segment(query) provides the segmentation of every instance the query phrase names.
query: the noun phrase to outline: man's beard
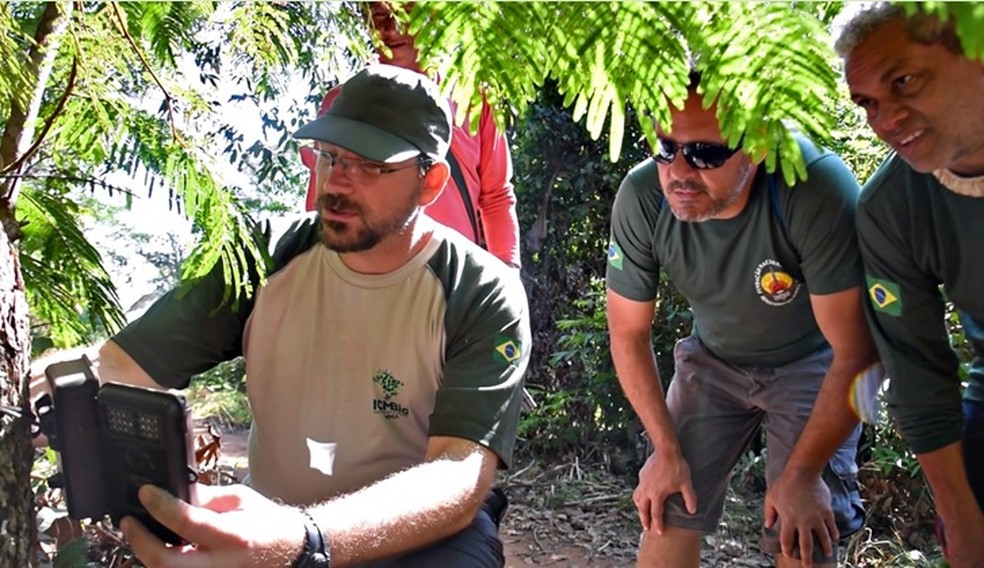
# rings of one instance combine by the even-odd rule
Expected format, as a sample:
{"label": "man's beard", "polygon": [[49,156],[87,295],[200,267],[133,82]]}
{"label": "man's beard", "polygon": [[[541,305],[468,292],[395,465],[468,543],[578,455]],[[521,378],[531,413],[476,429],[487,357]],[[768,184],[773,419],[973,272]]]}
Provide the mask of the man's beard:
{"label": "man's beard", "polygon": [[[366,251],[376,246],[386,237],[403,232],[416,216],[420,190],[418,189],[406,206],[392,212],[387,218],[369,217],[361,206],[342,196],[330,194],[324,194],[318,197],[317,208],[319,214],[326,209],[347,213],[355,213],[357,218],[350,221],[330,221],[322,219],[322,243],[331,250],[341,253]],[[356,219],[361,220],[361,224],[357,224]]]}
{"label": "man's beard", "polygon": [[671,182],[666,191],[671,194],[674,190],[681,190],[700,191],[710,199],[710,203],[703,210],[695,210],[689,207],[679,209],[675,207],[672,199],[667,199],[672,212],[677,219],[684,222],[702,222],[715,218],[734,204],[741,196],[750,176],[754,173],[755,167],[750,164],[738,177],[728,193],[722,197],[714,198],[707,192],[707,185],[694,181]]}

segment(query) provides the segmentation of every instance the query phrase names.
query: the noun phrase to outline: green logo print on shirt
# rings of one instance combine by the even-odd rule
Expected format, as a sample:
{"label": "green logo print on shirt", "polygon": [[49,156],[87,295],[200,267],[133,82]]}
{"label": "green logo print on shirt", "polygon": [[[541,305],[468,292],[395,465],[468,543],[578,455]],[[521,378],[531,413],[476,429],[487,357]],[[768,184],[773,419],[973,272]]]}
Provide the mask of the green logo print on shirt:
{"label": "green logo print on shirt", "polygon": [[622,270],[623,260],[623,255],[622,251],[616,242],[612,240],[609,245],[607,253],[608,262],[614,269]]}
{"label": "green logo print on shirt", "polygon": [[392,399],[398,395],[404,383],[395,377],[389,370],[383,369],[378,369],[373,377],[373,382],[381,388],[383,397],[372,399],[372,408],[375,413],[380,414],[387,419],[390,420],[409,415],[409,409],[403,406],[398,402]]}
{"label": "green logo print on shirt", "polygon": [[373,378],[373,382],[377,383],[382,389],[386,400],[390,400],[399,393],[400,388],[403,386],[403,382],[399,380],[389,371],[385,369],[378,369]]}
{"label": "green logo print on shirt", "polygon": [[869,277],[867,277],[868,292],[873,306],[878,311],[896,317],[901,315],[903,306],[902,297],[899,284],[886,280]]}

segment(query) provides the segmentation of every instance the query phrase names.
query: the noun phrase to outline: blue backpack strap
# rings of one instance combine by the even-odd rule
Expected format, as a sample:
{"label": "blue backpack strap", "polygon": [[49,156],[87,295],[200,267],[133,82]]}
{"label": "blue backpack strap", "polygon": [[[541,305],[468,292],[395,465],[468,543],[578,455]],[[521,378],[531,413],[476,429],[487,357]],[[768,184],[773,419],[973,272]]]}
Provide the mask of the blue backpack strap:
{"label": "blue backpack strap", "polygon": [[774,173],[767,174],[767,181],[769,190],[771,206],[775,217],[777,218],[785,236],[788,238],[786,234],[786,225],[783,213],[781,207],[779,206],[778,191]]}
{"label": "blue backpack strap", "polygon": [[782,207],[780,205],[778,184],[777,184],[775,173],[767,174],[767,182],[768,186],[770,203],[773,215],[777,219],[780,232],[783,239],[792,251],[794,255],[795,266],[786,266],[787,270],[794,272],[797,278],[802,279],[802,275],[800,265],[802,260],[798,249],[790,237],[787,226]]}

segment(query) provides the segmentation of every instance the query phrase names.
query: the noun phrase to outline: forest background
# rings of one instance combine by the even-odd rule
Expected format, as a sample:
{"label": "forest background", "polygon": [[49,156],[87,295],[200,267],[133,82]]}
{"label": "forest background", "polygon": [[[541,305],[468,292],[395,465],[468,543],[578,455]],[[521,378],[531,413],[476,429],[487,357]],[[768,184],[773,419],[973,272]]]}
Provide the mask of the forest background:
{"label": "forest background", "polygon": [[[266,251],[254,241],[259,219],[299,213],[307,178],[290,133],[313,116],[322,93],[372,57],[374,39],[360,3],[196,2],[181,3],[15,2],[0,4],[0,197],[0,339],[0,405],[27,411],[30,359],[49,349],[91,344],[120,328],[137,296],[120,293],[142,284],[141,298],[224,265],[231,299],[250,291],[245,270],[268,263]],[[520,453],[532,460],[593,464],[628,488],[647,451],[641,428],[621,393],[610,362],[604,316],[603,281],[611,203],[624,172],[648,156],[655,121],[667,118],[667,101],[683,100],[689,61],[704,73],[705,100],[718,99],[724,135],[750,152],[765,152],[767,165],[791,181],[804,172],[791,132],[797,129],[841,154],[863,183],[886,154],[846,97],[828,33],[842,2],[704,3],[419,3],[410,15],[397,11],[460,110],[487,96],[511,142],[523,243],[523,275],[530,298],[535,348],[526,384],[539,405],[523,414]],[[869,541],[889,543],[865,561],[935,565],[939,557],[931,538],[931,500],[912,456],[887,421],[868,429],[860,461],[866,496],[872,508]],[[0,417],[0,568],[40,561],[37,539],[53,515],[41,478],[30,473],[53,463],[50,452],[34,455],[27,420],[11,411]],[[654,325],[654,347],[664,377],[671,377],[673,341],[689,332],[690,313],[682,299],[664,285]],[[984,57],[984,7],[977,3],[929,3],[905,6],[952,18],[970,57]],[[233,364],[198,381],[232,420],[243,420],[241,368]],[[761,453],[753,452],[743,461],[741,482],[754,490],[761,482]],[[961,331],[953,322],[953,345],[961,349]]]}

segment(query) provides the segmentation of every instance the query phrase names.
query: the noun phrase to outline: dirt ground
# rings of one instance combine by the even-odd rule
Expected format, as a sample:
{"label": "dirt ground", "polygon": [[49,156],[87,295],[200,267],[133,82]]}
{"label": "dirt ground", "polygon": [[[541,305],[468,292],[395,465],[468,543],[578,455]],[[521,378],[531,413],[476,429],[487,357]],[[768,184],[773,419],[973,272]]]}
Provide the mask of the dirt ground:
{"label": "dirt ground", "polygon": [[[509,506],[500,530],[507,567],[546,566],[574,568],[622,568],[634,566],[640,528],[631,497],[635,479],[628,475],[612,475],[615,464],[583,463],[576,459],[540,461],[534,456],[520,457],[511,470],[501,473],[498,483],[509,497]],[[898,471],[863,468],[859,480],[868,517],[862,529],[842,543],[840,568],[945,568],[934,532],[935,516],[923,478]],[[48,489],[38,494],[39,552],[43,567],[62,566],[134,566],[134,560],[119,532],[107,522],[83,523],[66,518],[60,490]],[[724,515],[715,533],[702,537],[702,568],[764,568],[773,566],[772,560],[758,549],[764,484],[757,458],[739,468],[729,488]],[[200,475],[213,482],[233,483],[246,472],[246,431],[227,428],[210,433],[202,426],[196,435]]]}
{"label": "dirt ground", "polygon": [[[498,483],[509,497],[509,506],[500,530],[507,568],[546,566],[573,568],[624,568],[634,566],[640,529],[631,497],[635,479],[610,473],[612,465],[582,463],[576,458],[543,462],[534,457],[519,457],[511,470],[501,473]],[[861,485],[869,517],[861,531],[842,544],[840,568],[942,568],[946,566],[935,539],[933,509],[922,478],[899,479],[883,472],[862,470]],[[724,515],[715,533],[702,538],[702,568],[764,568],[773,566],[773,560],[758,550],[764,485],[755,460],[738,471],[729,488]],[[65,517],[58,489],[39,494],[39,518],[47,527],[40,530],[39,553],[48,559],[42,566],[109,566],[117,568],[136,565],[117,530],[106,522],[82,524]],[[197,443],[200,475],[213,482],[233,483],[246,472],[246,431],[228,428],[211,434],[203,427],[198,430]]]}
{"label": "dirt ground", "polygon": [[[500,530],[506,558],[505,567],[549,566],[569,568],[625,568],[634,566],[640,527],[631,498],[634,480],[609,474],[600,465],[582,464],[576,459],[547,463],[522,458],[511,470],[500,475],[499,484],[508,494],[509,506]],[[862,530],[842,544],[840,568],[938,568],[944,565],[933,535],[931,503],[916,496],[922,480],[902,492],[891,481],[876,473],[862,478],[867,488],[868,521]],[[701,566],[705,568],[764,568],[774,566],[773,560],[758,549],[764,485],[758,476],[746,472],[736,475],[728,495],[724,515],[714,535],[705,535],[702,541]],[[246,472],[246,431],[228,430],[221,433],[211,466],[228,477]]]}
{"label": "dirt ground", "polygon": [[[580,463],[577,458],[544,462],[526,456],[500,476],[499,483],[511,501],[500,530],[508,568],[532,566],[619,568],[634,566],[640,528],[631,497],[635,479],[612,475],[601,465]],[[906,480],[902,472],[863,471],[860,480],[868,514],[866,525],[842,547],[841,568],[940,568],[945,566],[935,539],[933,506],[921,474]],[[774,566],[772,560],[758,549],[763,483],[745,472],[735,476],[724,515],[716,533],[702,538],[702,568],[749,568]],[[200,422],[196,431],[200,470],[228,482],[241,478],[246,470],[246,430],[227,427],[215,430],[213,437]],[[81,535],[79,523],[60,518],[44,536],[46,549],[52,556]],[[116,559],[122,545],[117,534],[96,525],[90,526],[90,558],[95,548]],[[62,506],[55,501],[40,508],[42,512]],[[116,563],[88,565],[120,565]]]}

